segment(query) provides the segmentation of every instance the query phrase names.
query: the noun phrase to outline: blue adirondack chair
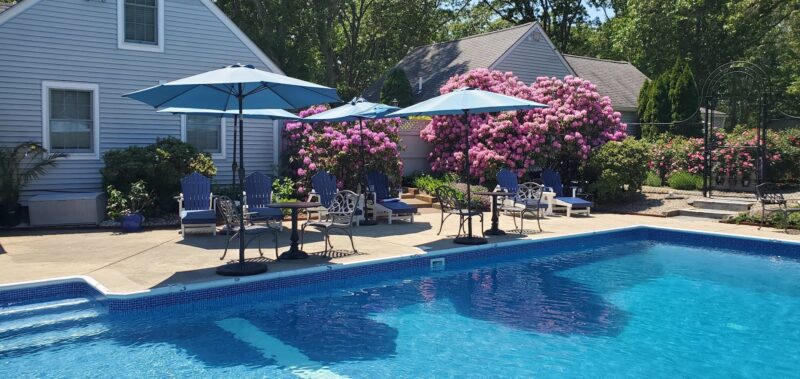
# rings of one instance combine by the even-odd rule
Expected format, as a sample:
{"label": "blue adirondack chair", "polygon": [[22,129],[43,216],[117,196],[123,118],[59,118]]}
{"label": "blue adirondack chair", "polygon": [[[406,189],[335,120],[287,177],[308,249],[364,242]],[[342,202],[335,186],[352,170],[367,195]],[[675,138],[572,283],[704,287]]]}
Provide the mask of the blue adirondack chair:
{"label": "blue adirondack chair", "polygon": [[216,236],[216,213],[213,200],[213,196],[211,192],[211,180],[199,173],[195,172],[181,179],[181,193],[178,197],[179,207],[179,214],[181,221],[181,228],[183,236],[186,236],[187,229],[192,230],[209,230]]}
{"label": "blue adirondack chair", "polygon": [[566,196],[565,197],[561,178],[558,172],[549,168],[547,168],[542,171],[542,179],[545,187],[550,188],[555,193],[554,208],[565,208],[567,217],[570,217],[572,213],[583,213],[588,216],[593,203],[582,198],[571,196]]}
{"label": "blue adirondack chair", "polygon": [[268,207],[271,202],[273,181],[274,178],[259,172],[253,172],[245,178],[245,202],[249,215],[250,221],[283,221],[283,214],[280,209]]}
{"label": "blue adirondack chair", "polygon": [[[548,204],[542,202],[543,187],[537,183],[531,182],[520,184],[519,185],[517,175],[509,169],[503,168],[497,173],[496,178],[499,186],[507,192],[516,194],[508,198],[504,199],[500,209],[504,212],[509,213],[513,216],[518,214],[520,217],[520,230],[523,230],[524,222],[524,215],[528,213],[532,214],[536,217],[540,232],[541,230],[540,219],[544,210],[548,209]],[[516,229],[516,217],[512,217]]]}
{"label": "blue adirondack chair", "polygon": [[[321,206],[317,208],[310,208],[306,210],[309,221],[313,213],[317,213],[320,219],[326,215],[328,210],[332,205],[338,191],[337,184],[337,178],[331,173],[325,171],[321,171],[313,175],[311,179],[313,192],[309,197],[308,201],[317,201],[321,203]],[[358,225],[363,218],[363,214],[362,205],[359,205],[355,212],[354,222]]]}
{"label": "blue adirondack chair", "polygon": [[370,171],[367,175],[367,179],[368,187],[372,197],[372,203],[370,207],[373,213],[374,217],[383,216],[387,216],[388,224],[392,223],[393,218],[406,220],[413,223],[416,208],[402,201],[398,198],[391,196],[391,191],[388,176],[382,172],[376,171]]}

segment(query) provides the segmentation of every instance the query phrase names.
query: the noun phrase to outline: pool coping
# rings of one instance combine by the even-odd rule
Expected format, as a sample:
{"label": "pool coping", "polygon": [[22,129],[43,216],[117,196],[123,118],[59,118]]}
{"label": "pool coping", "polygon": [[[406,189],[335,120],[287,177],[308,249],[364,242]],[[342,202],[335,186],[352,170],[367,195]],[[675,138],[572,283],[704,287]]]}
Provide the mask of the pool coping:
{"label": "pool coping", "polygon": [[391,257],[361,260],[356,262],[333,265],[322,265],[245,277],[226,277],[202,282],[185,284],[178,283],[132,292],[115,292],[110,290],[97,280],[87,275],[70,276],[6,284],[0,285],[0,294],[10,291],[24,290],[57,285],[83,285],[95,290],[101,299],[117,301],[123,301],[155,297],[262,282],[269,282],[282,279],[362,267],[383,265],[394,262],[410,261],[421,258],[437,258],[464,252],[501,248],[581,237],[617,233],[627,231],[644,229],[669,231],[699,235],[705,235],[793,245],[800,247],[800,242],[791,240],[743,235],[731,233],[693,230],[644,224],[636,224],[627,226],[584,232],[580,232],[533,239],[529,237],[520,240],[499,242],[482,245],[457,247]]}

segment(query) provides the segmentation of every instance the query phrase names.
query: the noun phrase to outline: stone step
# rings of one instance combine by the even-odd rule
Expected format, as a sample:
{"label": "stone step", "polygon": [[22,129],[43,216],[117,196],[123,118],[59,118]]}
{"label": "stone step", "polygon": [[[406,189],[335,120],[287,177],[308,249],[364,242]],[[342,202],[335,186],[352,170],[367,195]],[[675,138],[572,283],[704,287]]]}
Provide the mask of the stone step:
{"label": "stone step", "polygon": [[401,199],[415,199],[415,194],[411,193],[402,193],[400,196]]}
{"label": "stone step", "polygon": [[697,217],[704,218],[720,220],[736,216],[741,212],[712,209],[685,208],[677,211],[678,215],[683,216]]}
{"label": "stone step", "polygon": [[418,199],[412,198],[410,199],[403,199],[403,202],[418,209],[423,208],[431,208],[432,203],[425,202]]}
{"label": "stone step", "polygon": [[755,203],[750,201],[745,201],[721,199],[696,199],[688,203],[694,207],[694,208],[735,212],[744,212],[749,211],[750,207]]}
{"label": "stone step", "polygon": [[429,203],[433,203],[437,201],[437,199],[433,196],[426,194],[418,194],[414,197],[416,197],[416,199]]}
{"label": "stone step", "polygon": [[408,194],[415,195],[419,193],[419,191],[417,188],[409,187],[403,187],[403,192],[404,194]]}

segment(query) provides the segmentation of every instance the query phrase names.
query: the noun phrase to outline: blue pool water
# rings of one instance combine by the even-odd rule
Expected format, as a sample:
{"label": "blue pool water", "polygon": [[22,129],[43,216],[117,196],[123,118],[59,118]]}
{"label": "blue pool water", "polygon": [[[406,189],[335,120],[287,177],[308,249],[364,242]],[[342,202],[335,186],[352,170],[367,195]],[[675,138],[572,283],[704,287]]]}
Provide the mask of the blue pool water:
{"label": "blue pool water", "polygon": [[109,312],[103,304],[79,297],[46,299],[35,304],[21,303],[0,308],[0,377],[265,377],[284,378],[350,377],[354,378],[451,377],[545,377],[549,378],[624,377],[675,378],[681,377],[791,377],[800,372],[800,261],[792,258],[644,241],[619,243],[549,256],[521,256],[451,265],[443,272],[406,271],[378,280],[367,278],[312,291],[266,292],[239,298],[127,313]]}

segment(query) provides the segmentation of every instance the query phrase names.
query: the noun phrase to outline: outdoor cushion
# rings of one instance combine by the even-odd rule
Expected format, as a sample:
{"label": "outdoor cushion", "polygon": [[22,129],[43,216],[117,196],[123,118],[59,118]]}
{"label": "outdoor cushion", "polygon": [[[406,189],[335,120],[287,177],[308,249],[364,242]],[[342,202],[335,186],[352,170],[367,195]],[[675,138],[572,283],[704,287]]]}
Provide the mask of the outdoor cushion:
{"label": "outdoor cushion", "polygon": [[401,201],[397,198],[388,198],[386,199],[380,199],[379,198],[378,203],[384,204],[385,203],[393,203]]}
{"label": "outdoor cushion", "polygon": [[382,203],[383,206],[391,210],[395,214],[416,213],[416,208],[405,203],[400,201],[395,201],[393,202],[388,202]]}
{"label": "outdoor cushion", "polygon": [[572,205],[573,208],[583,208],[592,207],[593,203],[583,199],[575,197],[556,197],[555,199]]}
{"label": "outdoor cushion", "polygon": [[283,214],[281,210],[276,208],[264,207],[259,207],[257,208],[248,208],[248,212],[256,212],[256,215],[251,215],[251,218],[255,220],[262,220],[266,219],[273,220],[283,220]]}
{"label": "outdoor cushion", "polygon": [[195,210],[189,211],[185,210],[180,213],[182,224],[188,225],[193,224],[216,224],[216,215],[215,210]]}

